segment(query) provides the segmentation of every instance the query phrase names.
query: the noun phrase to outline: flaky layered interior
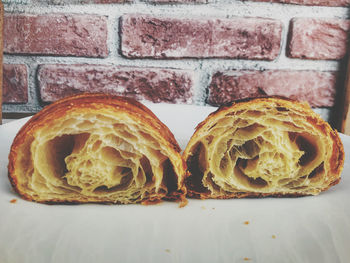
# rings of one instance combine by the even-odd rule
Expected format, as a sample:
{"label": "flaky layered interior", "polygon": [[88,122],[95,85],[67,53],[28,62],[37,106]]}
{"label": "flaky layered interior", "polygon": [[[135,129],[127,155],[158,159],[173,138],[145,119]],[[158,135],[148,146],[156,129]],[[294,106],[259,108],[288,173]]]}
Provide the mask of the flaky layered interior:
{"label": "flaky layered interior", "polygon": [[261,103],[248,103],[247,107],[239,106],[224,110],[215,114],[202,123],[186,148],[184,155],[191,175],[187,180],[187,185],[190,193],[204,197],[237,197],[261,194],[282,195],[288,194],[305,195],[316,194],[336,180],[332,174],[339,164],[332,160],[334,154],[338,154],[339,150],[334,149],[337,145],[333,140],[326,128],[330,129],[327,124],[320,119],[309,117],[316,115],[310,110],[305,111],[299,107],[283,107],[273,100]]}
{"label": "flaky layered interior", "polygon": [[136,120],[130,114],[123,112],[108,115],[89,111],[85,113],[76,113],[72,111],[34,131],[34,133],[27,136],[17,151],[15,176],[16,185],[20,193],[24,193],[28,198],[38,201],[109,202],[118,203],[136,203],[144,200],[153,201],[161,199],[171,192],[177,190],[179,181],[177,175],[183,173],[180,168],[182,161],[179,154],[177,159],[176,152],[164,143],[164,139],[149,125]]}

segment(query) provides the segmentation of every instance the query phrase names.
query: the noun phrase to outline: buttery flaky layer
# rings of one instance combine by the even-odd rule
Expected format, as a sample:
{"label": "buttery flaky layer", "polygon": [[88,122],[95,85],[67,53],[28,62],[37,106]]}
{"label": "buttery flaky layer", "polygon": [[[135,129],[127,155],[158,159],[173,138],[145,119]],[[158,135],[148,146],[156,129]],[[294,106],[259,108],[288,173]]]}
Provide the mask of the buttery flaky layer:
{"label": "buttery flaky layer", "polygon": [[268,196],[294,196],[315,195],[338,183],[344,162],[344,153],[343,146],[337,133],[310,108],[308,104],[279,98],[259,98],[235,103],[221,108],[207,117],[203,122],[198,125],[183,154],[191,175],[184,180],[187,187],[188,196],[199,198],[230,198]]}
{"label": "buttery flaky layer", "polygon": [[13,142],[9,157],[9,178],[15,190],[26,199],[41,202],[71,202],[84,203],[89,202],[122,203],[154,202],[164,199],[181,200],[185,192],[183,182],[187,167],[181,157],[180,149],[173,135],[165,125],[159,121],[151,111],[141,104],[133,100],[116,96],[97,94],[84,94],[67,98],[54,103],[46,107],[27,122],[18,133]]}

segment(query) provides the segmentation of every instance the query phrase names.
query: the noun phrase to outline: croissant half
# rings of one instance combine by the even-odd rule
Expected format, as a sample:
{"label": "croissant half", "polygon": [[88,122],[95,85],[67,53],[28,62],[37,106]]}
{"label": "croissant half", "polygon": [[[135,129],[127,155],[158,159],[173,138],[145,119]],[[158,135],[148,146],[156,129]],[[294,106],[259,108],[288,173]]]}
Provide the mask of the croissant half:
{"label": "croissant half", "polygon": [[9,178],[15,190],[26,199],[41,202],[75,202],[80,203],[93,202],[122,203],[155,202],[162,199],[181,200],[185,193],[183,182],[187,167],[181,157],[180,148],[173,135],[165,125],[159,121],[149,109],[134,100],[115,96],[99,94],[85,94],[71,97],[58,101],[46,107],[29,120],[18,133],[13,142],[9,157]]}
{"label": "croissant half", "polygon": [[294,196],[315,195],[338,183],[344,162],[344,150],[338,134],[305,103],[279,98],[259,98],[238,102],[231,105],[222,107],[210,115],[201,123],[197,127],[185,150],[183,155],[191,175],[185,179],[188,196],[198,198],[229,198],[275,196]]}

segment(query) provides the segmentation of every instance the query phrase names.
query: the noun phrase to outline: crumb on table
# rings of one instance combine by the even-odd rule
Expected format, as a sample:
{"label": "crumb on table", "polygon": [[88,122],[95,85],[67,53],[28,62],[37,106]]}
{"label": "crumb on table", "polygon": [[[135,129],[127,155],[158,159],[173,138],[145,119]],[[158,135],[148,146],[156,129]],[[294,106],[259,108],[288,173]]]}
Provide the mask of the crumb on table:
{"label": "crumb on table", "polygon": [[165,252],[170,253],[171,252],[170,249],[165,249]]}
{"label": "crumb on table", "polygon": [[244,257],[244,259],[242,260],[246,261],[250,261],[251,259],[252,258]]}
{"label": "crumb on table", "polygon": [[248,221],[245,221],[244,224],[247,225],[251,222]]}
{"label": "crumb on table", "polygon": [[272,235],[272,238],[275,239],[276,237],[276,235]]}
{"label": "crumb on table", "polygon": [[10,199],[10,203],[16,203],[17,201],[17,199],[15,198],[11,200]]}

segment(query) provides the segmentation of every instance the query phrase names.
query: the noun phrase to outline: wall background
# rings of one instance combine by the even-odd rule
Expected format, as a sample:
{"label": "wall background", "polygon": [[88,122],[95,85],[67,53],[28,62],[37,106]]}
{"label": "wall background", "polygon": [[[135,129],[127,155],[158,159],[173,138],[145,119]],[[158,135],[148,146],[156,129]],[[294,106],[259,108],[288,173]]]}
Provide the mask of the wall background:
{"label": "wall background", "polygon": [[219,105],[231,100],[248,96],[271,95],[281,95],[308,101],[327,120],[331,120],[337,113],[334,109],[344,82],[348,33],[350,29],[349,12],[350,0],[278,0],[274,1],[202,0],[148,0],[70,0],[5,0],[4,45],[4,98],[3,112],[31,113],[40,110],[45,104],[68,95],[84,91],[99,91],[115,93],[156,102],[181,103],[203,105]]}

